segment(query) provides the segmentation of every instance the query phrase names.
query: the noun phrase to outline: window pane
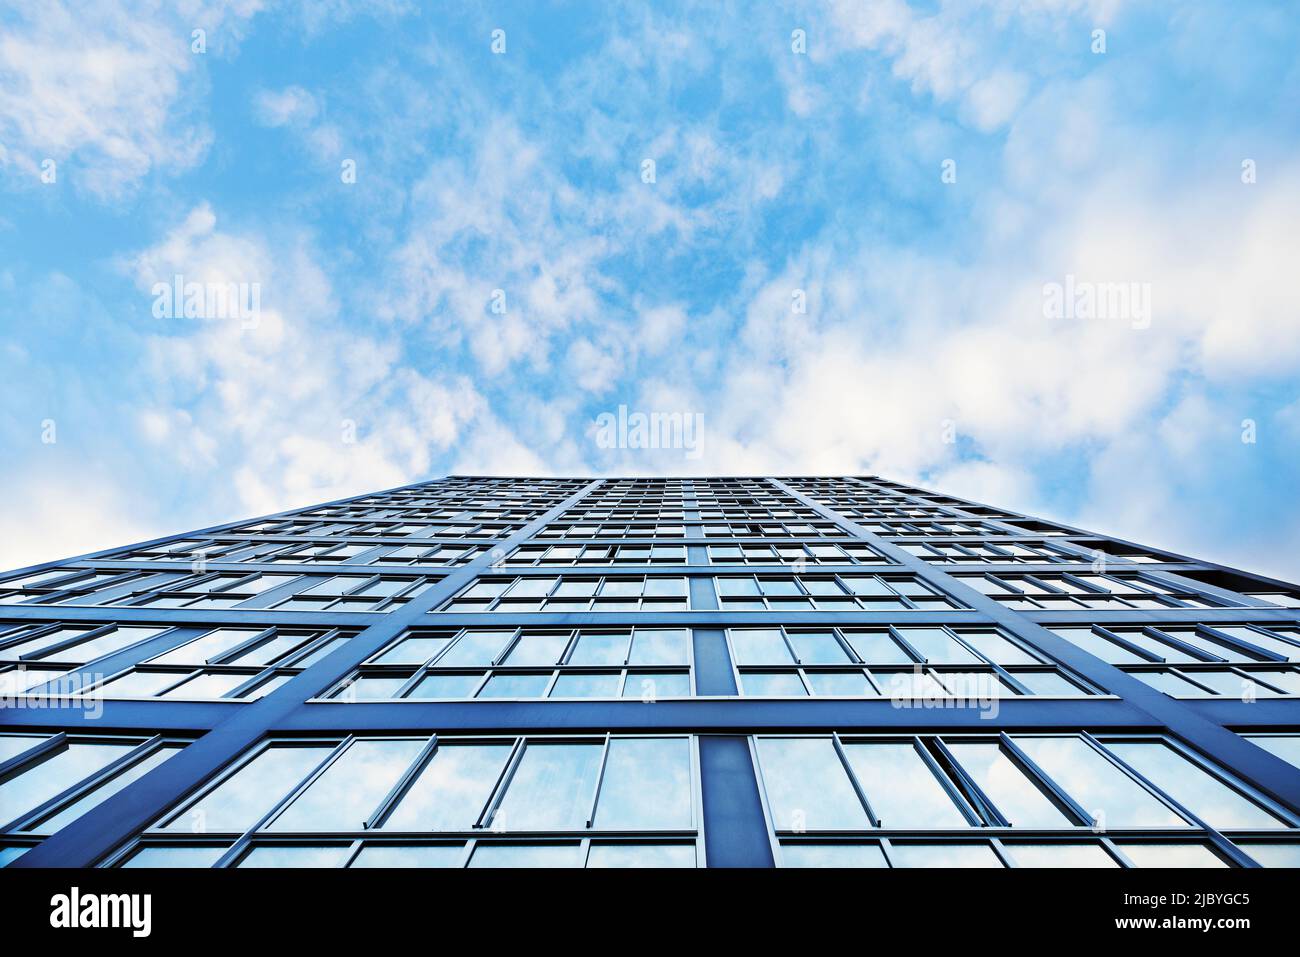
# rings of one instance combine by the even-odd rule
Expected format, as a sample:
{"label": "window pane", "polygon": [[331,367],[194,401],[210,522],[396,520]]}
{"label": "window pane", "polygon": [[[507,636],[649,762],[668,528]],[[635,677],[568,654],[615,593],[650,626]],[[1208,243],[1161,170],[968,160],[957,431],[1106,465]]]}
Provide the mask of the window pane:
{"label": "window pane", "polygon": [[897,699],[904,699],[938,697],[947,697],[948,693],[929,672],[919,673],[915,670],[888,672],[872,669],[871,674],[884,696]]}
{"label": "window pane", "polygon": [[1275,867],[1300,868],[1300,843],[1254,843],[1238,842],[1240,847],[1260,864],[1265,867]]}
{"label": "window pane", "polygon": [[731,630],[730,636],[737,664],[790,664],[794,661],[779,631],[772,629]]}
{"label": "window pane", "polygon": [[269,826],[272,830],[293,831],[360,830],[427,742],[422,739],[406,740],[356,740]]}
{"label": "window pane", "polygon": [[394,845],[372,844],[364,846],[349,866],[353,868],[388,868],[459,867],[464,851],[464,844],[420,845]]}
{"label": "window pane", "polygon": [[235,674],[220,673],[216,674],[202,674],[184,682],[161,696],[165,698],[194,699],[203,699],[223,697],[249,681],[255,676],[251,674]]}
{"label": "window pane", "polygon": [[553,665],[557,663],[566,647],[570,637],[567,633],[551,634],[523,633],[507,655],[502,663],[511,666],[532,666]]}
{"label": "window pane", "polygon": [[165,826],[169,830],[209,833],[225,832],[242,833],[252,826],[324,759],[334,745],[305,747],[279,745],[266,749]]}
{"label": "window pane", "polygon": [[914,661],[888,634],[881,632],[846,632],[845,637],[861,659],[868,664],[910,664]]}
{"label": "window pane", "polygon": [[439,745],[432,758],[393,811],[381,826],[387,830],[412,831],[466,830],[471,828],[481,813],[511,749],[506,743],[485,745]]}
{"label": "window pane", "polygon": [[501,651],[503,646],[514,633],[501,631],[491,632],[479,632],[471,631],[466,633],[436,662],[439,667],[490,665]]}
{"label": "window pane", "polygon": [[493,827],[515,830],[541,830],[585,827],[590,808],[602,749],[602,744],[539,743],[527,745],[503,799],[492,818]]}
{"label": "window pane", "polygon": [[934,664],[963,664],[976,663],[980,660],[966,649],[962,647],[949,635],[940,629],[899,629],[900,636],[918,651],[927,662]]}
{"label": "window pane", "polygon": [[0,868],[5,867],[25,854],[31,848],[24,846],[0,846]]}
{"label": "window pane", "polygon": [[420,636],[405,639],[373,660],[379,664],[422,664],[432,658],[449,643],[450,637],[431,637]]}
{"label": "window pane", "polygon": [[586,665],[617,665],[624,663],[629,644],[629,635],[613,633],[581,633],[569,660],[569,664]]}
{"label": "window pane", "polygon": [[924,867],[967,868],[996,868],[1004,866],[988,844],[901,844],[893,841],[889,852],[895,867],[915,868]]}
{"label": "window pane", "polygon": [[179,746],[159,747],[142,759],[134,762],[131,766],[115,775],[89,793],[72,802],[57,814],[29,830],[44,834],[51,834],[59,830],[171,757],[179,750]]}
{"label": "window pane", "polygon": [[832,634],[828,632],[815,633],[803,632],[789,632],[788,637],[795,650],[797,656],[802,663],[814,665],[823,664],[841,664],[851,661],[850,657]]}
{"label": "window pane", "polygon": [[1226,867],[1227,863],[1203,844],[1175,844],[1166,842],[1145,844],[1117,842],[1117,847],[1138,867],[1197,868],[1209,868]]}
{"label": "window pane", "polygon": [[622,697],[627,698],[638,698],[644,701],[654,701],[662,698],[683,697],[690,697],[690,686],[689,675],[682,673],[639,673],[629,672],[626,679]]}
{"label": "window pane", "polygon": [[781,846],[782,866],[794,868],[832,868],[851,867],[884,868],[889,866],[878,844],[872,843],[848,844],[792,844]]}
{"label": "window pane", "polygon": [[695,849],[692,844],[617,844],[595,842],[591,846],[587,862],[587,868],[621,868],[625,867],[644,868],[655,867],[690,868],[696,866]]}
{"label": "window pane", "polygon": [[795,596],[804,594],[794,579],[784,578],[761,578],[758,583],[762,594],[769,596]]}
{"label": "window pane", "polygon": [[54,751],[34,765],[30,765],[21,773],[0,784],[0,824],[6,823],[35,808],[129,753],[138,746],[138,742],[124,743],[72,743]]}
{"label": "window pane", "polygon": [[1139,631],[1123,631],[1120,635],[1131,643],[1140,647],[1165,661],[1177,663],[1195,662],[1202,660],[1178,649],[1173,645]]}
{"label": "window pane", "polygon": [[45,656],[40,660],[48,662],[88,662],[120,650],[162,632],[163,628],[129,628],[120,628],[99,637],[72,646],[54,654]]}
{"label": "window pane", "polygon": [[350,639],[341,636],[329,640],[317,646],[309,653],[294,662],[295,666],[305,668],[323,659],[338,649],[343,644]]}
{"label": "window pane", "polygon": [[0,735],[0,763],[6,762],[48,738],[48,735]]}
{"label": "window pane", "polygon": [[235,865],[241,868],[276,868],[289,867],[312,868],[331,868],[341,866],[346,859],[349,851],[348,846],[256,846]]}
{"label": "window pane", "polygon": [[1261,687],[1253,680],[1229,671],[1225,670],[1199,670],[1194,673],[1194,679],[1199,683],[1208,687],[1218,694],[1243,700],[1249,700],[1248,694],[1252,693],[1258,696],[1267,696],[1271,694],[1269,690]]}
{"label": "window pane", "polygon": [[975,702],[987,701],[996,698],[1013,696],[1017,693],[991,670],[979,672],[945,671],[935,673],[935,677],[952,695]]}
{"label": "window pane", "polygon": [[689,632],[681,629],[636,629],[629,661],[634,665],[685,665],[689,663]]}
{"label": "window pane", "polygon": [[618,697],[621,674],[617,673],[603,674],[583,674],[566,673],[560,675],[550,693],[550,698],[579,698]]}
{"label": "window pane", "polygon": [[98,689],[105,697],[150,697],[171,686],[185,677],[184,673],[132,671],[108,682]]}
{"label": "window pane", "polygon": [[611,830],[690,828],[692,823],[689,738],[681,737],[658,738],[611,738],[595,821],[595,827]]}
{"label": "window pane", "polygon": [[478,694],[477,698],[535,698],[544,695],[551,678],[550,674],[498,674],[493,675]]}
{"label": "window pane", "polygon": [[1272,753],[1283,760],[1300,768],[1300,735],[1251,735],[1246,738],[1256,745]]}
{"label": "window pane", "polygon": [[228,849],[224,846],[151,845],[146,845],[138,850],[120,866],[131,868],[208,868],[213,866]]}
{"label": "window pane", "polygon": [[1152,783],[1211,826],[1219,829],[1242,828],[1267,828],[1283,826],[1282,821],[1222,782],[1162,742],[1114,742],[1105,746]]}
{"label": "window pane", "polygon": [[1263,633],[1241,626],[1215,626],[1215,630],[1238,638],[1255,646],[1281,655],[1288,660],[1293,661],[1300,660],[1300,646],[1283,641],[1269,633]]}
{"label": "window pane", "polygon": [[1040,844],[1005,844],[1014,861],[1021,867],[1040,868],[1114,868],[1121,865],[1098,844],[1078,844],[1044,843]]}
{"label": "window pane", "polygon": [[948,743],[949,750],[980,789],[995,805],[1012,826],[1047,828],[1069,827],[1074,823],[1048,799],[1046,795],[1010,760],[999,745],[994,743]]}
{"label": "window pane", "polygon": [[281,635],[240,653],[228,661],[232,663],[265,666],[282,657],[290,651],[305,643],[308,638],[303,635]]}
{"label": "window pane", "polygon": [[763,696],[806,696],[807,693],[798,675],[793,672],[744,672],[741,677],[744,695],[752,697]]}
{"label": "window pane", "polygon": [[530,597],[543,597],[551,591],[557,580],[553,578],[524,578],[516,581],[514,587],[510,589],[509,597],[513,598]]}
{"label": "window pane", "polygon": [[715,579],[718,587],[718,594],[723,597],[732,596],[756,596],[760,594],[757,582],[751,578],[739,578],[724,577]]}
{"label": "window pane", "polygon": [[1187,826],[1184,821],[1131,778],[1113,765],[1079,737],[1016,737],[1016,744],[1094,819],[1102,826],[1111,828]]}
{"label": "window pane", "polygon": [[[0,671],[0,696],[7,697],[23,694],[62,676],[67,672],[63,669],[48,669],[20,666],[17,668]],[[62,683],[57,681],[50,691],[57,693]]]}
{"label": "window pane", "polygon": [[601,597],[609,598],[611,597],[636,598],[641,596],[644,584],[644,579],[606,579],[600,591]]}
{"label": "window pane", "polygon": [[1020,647],[999,634],[992,632],[962,632],[960,637],[994,662],[1001,665],[1036,664],[1038,660]]}
{"label": "window pane", "polygon": [[455,699],[471,697],[483,678],[483,673],[465,674],[447,674],[435,672],[423,678],[407,696],[409,698],[436,699]]}
{"label": "window pane", "polygon": [[591,598],[595,593],[599,582],[595,579],[564,579],[552,594],[556,597],[573,598]]}
{"label": "window pane", "polygon": [[1259,680],[1267,683],[1279,689],[1287,695],[1300,695],[1300,672],[1290,669],[1280,668],[1282,669],[1259,669],[1252,672]]}
{"label": "window pane", "polygon": [[830,739],[826,738],[758,738],[763,781],[777,830],[814,830],[867,828],[870,823]]}
{"label": "window pane", "polygon": [[150,660],[155,664],[204,664],[254,637],[259,630],[218,629]]}
{"label": "window pane", "polygon": [[1063,629],[1053,629],[1058,635],[1104,661],[1114,664],[1144,663],[1148,660],[1092,632],[1090,628],[1065,628]]}
{"label": "window pane", "polygon": [[1167,634],[1186,644],[1202,650],[1217,658],[1232,661],[1244,661],[1253,660],[1250,656],[1229,646],[1200,633],[1194,629],[1177,629],[1170,628],[1163,629],[1163,633]]}
{"label": "window pane", "polygon": [[971,826],[913,745],[909,743],[846,744],[845,753],[882,827],[966,827]]}
{"label": "window pane", "polygon": [[682,578],[665,578],[656,576],[647,578],[644,591],[645,597],[683,597],[687,596],[686,580]]}
{"label": "window pane", "polygon": [[806,676],[817,696],[877,696],[877,692],[870,684],[862,672],[809,672]]}
{"label": "window pane", "polygon": [[1035,695],[1068,696],[1078,696],[1087,694],[1084,690],[1063,677],[1059,673],[1052,671],[1019,671],[1014,673],[1014,678]]}
{"label": "window pane", "polygon": [[582,845],[576,842],[563,844],[518,844],[478,843],[469,863],[469,867],[553,868],[582,866]]}
{"label": "window pane", "polygon": [[334,697],[352,698],[359,701],[366,700],[380,700],[392,698],[405,684],[408,679],[404,677],[359,676],[353,679],[348,684],[344,685]]}

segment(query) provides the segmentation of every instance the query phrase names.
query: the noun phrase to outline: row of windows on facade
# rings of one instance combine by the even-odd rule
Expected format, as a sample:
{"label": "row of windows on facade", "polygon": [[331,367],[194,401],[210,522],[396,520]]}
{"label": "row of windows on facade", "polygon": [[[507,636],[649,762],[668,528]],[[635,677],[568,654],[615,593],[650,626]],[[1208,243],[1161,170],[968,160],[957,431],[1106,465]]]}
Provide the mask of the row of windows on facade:
{"label": "row of windows on facade", "polygon": [[[602,628],[598,629],[478,628],[409,632],[379,652],[325,694],[346,701],[493,698],[638,698],[649,701],[700,694],[694,682],[694,644],[687,628]],[[740,695],[768,697],[958,698],[974,701],[1022,695],[1074,696],[1100,693],[1080,677],[991,626],[933,627],[733,628],[725,630],[725,645]],[[297,628],[108,626],[27,623],[0,629],[0,692],[137,697],[253,699],[265,695],[349,640],[345,631]],[[1060,637],[1174,697],[1222,695],[1246,699],[1300,694],[1300,627],[1184,623],[1171,625],[1055,629]],[[114,667],[95,667],[109,657],[146,647]]]}
{"label": "row of windows on facade", "polygon": [[[90,695],[116,698],[157,697],[205,700],[223,698],[253,700],[270,693],[292,677],[340,648],[350,635],[336,630],[296,628],[235,628],[45,624],[36,623],[0,629],[0,696],[35,694],[80,697]],[[110,667],[93,664],[123,653],[149,662],[140,668],[129,662]]]}
{"label": "row of windows on facade", "polygon": [[[675,735],[480,737],[405,735],[271,741],[253,750],[216,781],[172,809],[106,863],[160,866],[339,865],[343,862],[456,866],[471,862],[481,847],[546,848],[567,834],[583,840],[560,845],[582,850],[546,859],[558,864],[695,865],[702,832],[696,737]],[[1224,865],[1239,851],[1263,866],[1300,864],[1300,843],[1290,838],[1297,818],[1223,771],[1157,736],[1054,733],[997,735],[759,735],[752,739],[760,786],[780,864],[879,866],[1071,866]],[[7,863],[181,751],[184,740],[66,734],[0,734],[0,825],[0,864]],[[1264,734],[1248,739],[1292,764],[1300,762],[1300,735]],[[320,842],[309,835],[349,834],[345,841]],[[508,852],[492,850],[486,863],[505,862]],[[992,839],[970,840],[983,829],[998,829]],[[533,843],[501,841],[511,835],[537,838]]]}
{"label": "row of windows on facade", "polygon": [[[1231,593],[1231,597],[1209,596],[1184,585],[1170,583],[1152,575],[1076,573],[957,575],[959,581],[1016,610],[1202,608],[1299,603],[1296,595],[1272,591],[1255,594]],[[723,610],[887,610],[907,608],[963,607],[961,603],[912,576],[824,574],[701,577],[714,583],[718,605]],[[686,578],[648,577],[482,577],[440,610],[521,612],[607,610],[683,610],[690,607]]]}
{"label": "row of windows on facade", "polygon": [[[407,602],[438,581],[438,577],[363,573],[345,575],[223,571],[151,571],[67,567],[20,575],[0,583],[0,604],[114,604],[159,607],[223,608],[232,607],[356,611],[379,610]],[[1259,606],[1300,607],[1300,593],[1261,586],[1256,590],[1206,592],[1150,574],[1063,572],[956,574],[955,579],[1014,610],[1142,609]],[[439,609],[458,611],[586,611],[686,610],[691,608],[687,577],[620,575],[507,576],[488,575],[480,578]],[[722,610],[875,610],[964,607],[913,575],[834,574],[695,576],[697,584],[711,586]],[[661,546],[649,546],[638,555],[668,559]],[[735,552],[713,553],[725,561]]]}
{"label": "row of windows on facade", "polygon": [[[588,544],[522,545],[493,561],[498,565],[686,564],[693,560],[717,564],[893,564],[868,544],[857,542],[811,542],[789,541],[706,546],[692,554],[685,545],[640,543],[624,545]],[[327,540],[312,542],[253,539],[229,536],[224,538],[183,539],[110,555],[114,560],[206,562],[266,562],[290,564],[329,563],[451,566],[464,564],[490,550],[488,545],[399,545]],[[1014,563],[1095,565],[1099,562],[1120,565],[1165,562],[1167,557],[1115,547],[1097,540],[1058,546],[1044,543],[1007,541],[999,543],[943,543],[906,546],[907,550],[934,564],[1001,564]]]}
{"label": "row of windows on facade", "polygon": [[[382,575],[306,575],[267,573],[211,572],[201,574],[60,568],[0,584],[0,603],[119,605],[170,608],[274,608],[280,610],[379,611],[407,602],[432,585],[437,578]],[[671,611],[691,608],[686,578],[667,576],[481,578],[439,609],[446,611]],[[961,607],[911,576],[788,576],[754,577],[750,576],[702,577],[698,584],[716,586],[716,598],[722,608],[737,610],[839,610]]]}

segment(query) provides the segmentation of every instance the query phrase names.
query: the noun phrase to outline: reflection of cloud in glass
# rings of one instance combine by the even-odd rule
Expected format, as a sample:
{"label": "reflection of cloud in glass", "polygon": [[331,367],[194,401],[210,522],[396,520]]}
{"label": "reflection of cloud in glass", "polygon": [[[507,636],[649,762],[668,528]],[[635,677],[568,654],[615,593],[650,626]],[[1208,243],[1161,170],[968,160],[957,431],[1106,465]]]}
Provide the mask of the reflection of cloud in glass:
{"label": "reflection of cloud in glass", "polygon": [[508,744],[486,745],[439,745],[432,758],[384,824],[384,828],[392,830],[466,830],[474,824],[484,805],[510,751]]}
{"label": "reflection of cloud in glass", "polygon": [[604,829],[631,829],[688,828],[692,825],[689,740],[683,737],[661,738],[612,739],[599,798],[595,826]]}
{"label": "reflection of cloud in glass", "polygon": [[1110,828],[1186,826],[1185,822],[1078,737],[1018,737],[1015,741],[1030,758],[1091,815]]}
{"label": "reflection of cloud in glass", "polygon": [[782,830],[845,829],[869,827],[869,822],[830,740],[826,738],[760,738],[758,747],[765,788],[777,828]]}
{"label": "reflection of cloud in glass", "polygon": [[272,823],[271,830],[285,831],[360,830],[424,746],[422,738],[396,740],[357,740]]}
{"label": "reflection of cloud in glass", "polygon": [[1154,784],[1213,827],[1221,829],[1238,828],[1271,828],[1280,826],[1281,822],[1263,809],[1228,787],[1161,742],[1108,743],[1109,749]]}

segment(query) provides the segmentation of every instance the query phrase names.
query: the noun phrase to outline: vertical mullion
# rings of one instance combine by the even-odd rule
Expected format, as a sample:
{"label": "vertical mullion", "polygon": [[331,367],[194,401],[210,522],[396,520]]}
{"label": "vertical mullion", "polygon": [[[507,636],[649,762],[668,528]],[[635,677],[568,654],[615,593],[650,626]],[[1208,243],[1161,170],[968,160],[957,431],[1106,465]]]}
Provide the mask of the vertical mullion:
{"label": "vertical mullion", "polygon": [[881,827],[880,820],[874,812],[865,790],[854,771],[849,761],[839,734],[835,732],[831,737],[833,747],[850,782],[852,787],[864,810],[872,827],[877,828]]}
{"label": "vertical mullion", "polygon": [[589,829],[593,827],[608,759],[611,742],[611,735],[607,732],[604,737],[602,751],[586,820],[585,827]]}

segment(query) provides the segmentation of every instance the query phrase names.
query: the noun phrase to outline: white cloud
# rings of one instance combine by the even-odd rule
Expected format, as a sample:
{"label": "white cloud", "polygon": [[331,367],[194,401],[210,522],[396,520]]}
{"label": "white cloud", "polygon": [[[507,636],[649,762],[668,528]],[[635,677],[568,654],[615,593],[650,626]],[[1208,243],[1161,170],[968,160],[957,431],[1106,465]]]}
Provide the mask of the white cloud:
{"label": "white cloud", "polygon": [[158,516],[143,502],[127,494],[110,477],[102,475],[72,474],[64,470],[32,469],[6,477],[6,495],[23,504],[21,508],[10,509],[5,519],[5,533],[0,538],[0,570],[7,570],[149,539],[175,530],[162,528]]}
{"label": "white cloud", "polygon": [[955,12],[950,7],[931,17],[914,12],[903,0],[888,0],[867,4],[838,0],[831,7],[829,55],[844,49],[872,49],[891,58],[893,75],[910,83],[914,93],[931,95],[941,102],[957,101],[973,124],[985,132],[1002,126],[1013,116],[1025,93],[1028,81],[1020,72],[993,64],[984,44],[986,27],[981,29],[972,11]]}
{"label": "white cloud", "polygon": [[237,319],[166,319],[164,329],[150,338],[145,369],[163,406],[185,411],[167,416],[148,411],[143,421],[146,432],[188,465],[199,451],[223,464],[231,476],[233,492],[245,512],[259,514],[411,481],[431,468],[435,458],[465,439],[465,431],[487,409],[481,395],[464,377],[434,377],[400,365],[401,343],[393,337],[373,337],[341,323],[331,282],[317,265],[305,237],[271,240],[263,236],[222,231],[213,210],[203,203],[157,244],[135,256],[129,267],[141,291],[178,272],[189,282],[260,283],[263,309],[256,328],[243,328]]}
{"label": "white cloud", "polygon": [[300,86],[292,85],[280,90],[264,90],[255,95],[253,102],[254,114],[258,122],[265,126],[272,127],[306,123],[315,118],[320,108],[316,98],[307,90]]}
{"label": "white cloud", "polygon": [[236,43],[245,22],[260,8],[259,0],[208,3],[150,4],[143,10],[132,4],[106,3],[73,6],[53,0],[9,19],[0,40],[0,140],[6,144],[0,162],[34,178],[46,157],[57,162],[61,179],[93,195],[109,198],[124,195],[153,170],[174,171],[190,168],[204,156],[212,133],[196,112],[193,93],[200,71],[200,55],[190,52],[191,29],[200,24],[209,32],[209,55],[217,55],[223,43]]}
{"label": "white cloud", "polygon": [[637,344],[648,354],[654,356],[661,354],[679,339],[684,332],[687,321],[686,311],[679,305],[669,305],[647,309],[642,313]]}

